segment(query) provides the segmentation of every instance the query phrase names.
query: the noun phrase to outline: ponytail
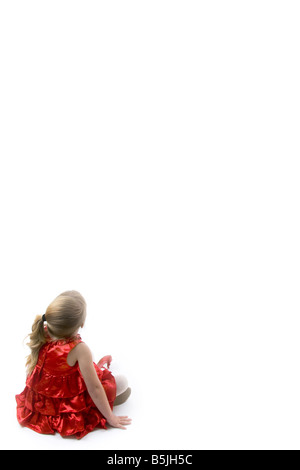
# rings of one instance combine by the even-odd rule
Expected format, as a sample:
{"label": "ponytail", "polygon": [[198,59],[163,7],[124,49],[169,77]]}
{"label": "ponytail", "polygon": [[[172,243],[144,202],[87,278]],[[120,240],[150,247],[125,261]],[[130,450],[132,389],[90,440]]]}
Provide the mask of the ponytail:
{"label": "ponytail", "polygon": [[27,357],[26,366],[28,376],[32,372],[37,362],[40,348],[45,344],[46,340],[44,328],[44,323],[43,316],[37,315],[32,326],[32,333],[28,335],[29,337],[29,342],[26,344],[31,348],[31,353]]}
{"label": "ponytail", "polygon": [[[30,347],[31,352],[27,357],[26,368],[27,366],[27,375],[31,374],[38,360],[39,352],[40,348],[47,342],[46,334],[53,338],[68,338],[72,336],[85,321],[86,313],[86,304],[85,300],[79,292],[74,290],[69,291],[65,291],[55,298],[47,308],[45,313],[43,316],[37,315],[32,326],[32,332],[29,336],[29,342],[26,344]],[[44,326],[45,319],[47,322],[47,333],[45,333]]]}

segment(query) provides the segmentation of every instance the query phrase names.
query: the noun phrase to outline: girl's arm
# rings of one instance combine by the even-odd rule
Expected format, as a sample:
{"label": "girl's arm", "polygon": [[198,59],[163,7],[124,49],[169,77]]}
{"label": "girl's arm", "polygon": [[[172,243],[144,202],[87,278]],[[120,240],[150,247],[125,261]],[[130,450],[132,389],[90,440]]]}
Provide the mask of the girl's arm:
{"label": "girl's arm", "polygon": [[116,416],[112,411],[104,389],[99,379],[94,366],[91,352],[87,345],[82,342],[77,345],[74,349],[75,355],[79,365],[80,370],[86,385],[89,394],[97,408],[106,419],[111,426],[126,429],[124,426],[130,424],[132,420],[125,416]]}

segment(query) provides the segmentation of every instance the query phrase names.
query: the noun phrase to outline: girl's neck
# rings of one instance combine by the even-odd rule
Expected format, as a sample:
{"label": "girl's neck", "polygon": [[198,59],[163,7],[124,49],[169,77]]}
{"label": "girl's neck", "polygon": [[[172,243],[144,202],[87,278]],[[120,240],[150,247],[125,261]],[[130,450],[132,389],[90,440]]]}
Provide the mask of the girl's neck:
{"label": "girl's neck", "polygon": [[79,328],[69,337],[67,338],[61,338],[61,337],[59,338],[54,336],[49,333],[49,331],[47,331],[47,333],[49,337],[52,341],[67,340],[72,338],[76,336],[78,334]]}

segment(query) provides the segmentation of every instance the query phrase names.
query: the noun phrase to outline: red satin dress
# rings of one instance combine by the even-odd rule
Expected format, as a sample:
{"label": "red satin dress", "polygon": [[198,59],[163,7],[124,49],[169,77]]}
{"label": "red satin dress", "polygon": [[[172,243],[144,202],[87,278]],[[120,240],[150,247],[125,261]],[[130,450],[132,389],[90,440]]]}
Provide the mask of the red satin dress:
{"label": "red satin dress", "polygon": [[[57,431],[62,436],[74,436],[79,439],[96,428],[106,428],[106,420],[96,407],[88,392],[77,362],[74,366],[68,366],[67,357],[69,353],[78,343],[82,342],[79,334],[72,338],[64,340],[48,341],[41,347],[37,364],[31,374],[27,376],[25,388],[21,394],[16,395],[17,409],[17,418],[20,424],[28,427],[37,432],[45,434],[53,434]],[[116,397],[116,385],[114,377],[107,368],[100,369],[94,362],[94,367],[106,393],[111,409],[113,409],[113,404]]]}

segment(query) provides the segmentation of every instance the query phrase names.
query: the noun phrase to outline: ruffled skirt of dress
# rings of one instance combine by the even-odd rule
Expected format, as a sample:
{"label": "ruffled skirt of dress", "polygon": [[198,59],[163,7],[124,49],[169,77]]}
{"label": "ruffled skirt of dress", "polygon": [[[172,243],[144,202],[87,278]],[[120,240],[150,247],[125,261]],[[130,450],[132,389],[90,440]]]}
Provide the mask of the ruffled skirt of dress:
{"label": "ruffled skirt of dress", "polygon": [[[86,389],[86,387],[82,378],[73,374],[69,376],[61,378],[63,387],[59,387],[56,378],[50,376],[38,378],[39,371],[34,371],[27,383],[25,388],[21,394],[15,396],[17,404],[17,419],[22,426],[26,426],[39,433],[48,434],[53,434],[58,431],[62,437],[73,436],[80,439],[96,428],[102,428],[106,429],[106,420],[96,407]],[[94,364],[98,376],[106,393],[111,409],[113,409],[113,404],[116,397],[116,386],[114,377],[108,369],[101,370]],[[43,393],[37,390],[42,382]],[[65,389],[70,396],[61,396]]]}

